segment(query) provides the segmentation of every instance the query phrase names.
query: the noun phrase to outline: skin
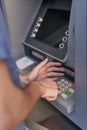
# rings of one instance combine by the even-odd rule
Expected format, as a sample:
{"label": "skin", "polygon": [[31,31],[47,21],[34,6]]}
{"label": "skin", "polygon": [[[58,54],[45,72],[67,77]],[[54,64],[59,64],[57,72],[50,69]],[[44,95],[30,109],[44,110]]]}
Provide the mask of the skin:
{"label": "skin", "polygon": [[[1,60],[0,63],[0,130],[14,130],[17,126],[18,125],[27,118],[32,111],[36,104],[40,98],[44,98],[49,101],[51,100],[52,101],[56,99],[58,95],[58,87],[55,81],[53,80],[57,79],[58,76],[63,76],[63,74],[61,74],[61,70],[62,72],[66,71],[62,68],[60,69],[61,64],[58,63],[48,62],[48,59],[46,59],[43,61],[32,70],[29,74],[25,75],[20,75],[20,79],[23,85],[23,87],[24,88],[20,89],[13,83],[9,74],[8,69],[6,65],[5,61]],[[48,77],[53,77],[51,78]]]}
{"label": "skin", "polygon": [[31,82],[31,81],[35,80],[36,81],[41,80],[46,78],[51,77],[51,79],[55,81],[56,80],[59,78],[57,77],[64,76],[65,69],[62,67],[61,66],[62,64],[58,62],[48,62],[48,59],[47,58],[44,60],[33,69],[29,74],[25,75],[19,75],[20,79],[22,83],[23,85],[24,83],[24,86]]}

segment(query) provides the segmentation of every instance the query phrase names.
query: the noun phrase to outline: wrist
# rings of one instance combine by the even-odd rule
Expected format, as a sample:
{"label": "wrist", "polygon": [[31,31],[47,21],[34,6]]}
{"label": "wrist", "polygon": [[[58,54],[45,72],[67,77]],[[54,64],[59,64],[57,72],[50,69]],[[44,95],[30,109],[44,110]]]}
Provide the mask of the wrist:
{"label": "wrist", "polygon": [[34,81],[30,83],[25,89],[26,93],[28,93],[28,96],[30,94],[34,95],[38,95],[39,97],[43,97],[42,96],[45,92],[46,91],[44,87],[38,82],[36,82]]}
{"label": "wrist", "polygon": [[21,75],[23,74],[19,75],[20,80],[23,87],[24,87],[30,83],[29,78],[28,80],[28,75]]}

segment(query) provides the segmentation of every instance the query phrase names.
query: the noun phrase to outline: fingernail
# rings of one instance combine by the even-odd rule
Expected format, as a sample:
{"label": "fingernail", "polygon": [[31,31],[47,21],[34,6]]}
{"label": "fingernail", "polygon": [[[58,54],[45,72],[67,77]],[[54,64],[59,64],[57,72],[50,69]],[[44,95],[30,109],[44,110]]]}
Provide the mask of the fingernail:
{"label": "fingernail", "polygon": [[48,58],[45,58],[46,61],[48,61]]}

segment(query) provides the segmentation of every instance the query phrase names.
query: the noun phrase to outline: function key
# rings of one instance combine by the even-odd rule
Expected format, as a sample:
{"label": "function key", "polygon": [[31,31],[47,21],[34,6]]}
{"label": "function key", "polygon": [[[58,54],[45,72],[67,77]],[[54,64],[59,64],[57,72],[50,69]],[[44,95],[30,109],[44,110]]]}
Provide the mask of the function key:
{"label": "function key", "polygon": [[31,33],[30,37],[34,38],[36,35],[35,33]]}
{"label": "function key", "polygon": [[67,42],[67,37],[63,37],[62,40],[62,42],[65,42],[63,43]]}
{"label": "function key", "polygon": [[75,90],[75,86],[73,84],[71,88]]}
{"label": "function key", "polygon": [[34,28],[33,32],[36,32],[34,33],[38,32],[38,29],[37,28]]}
{"label": "function key", "polygon": [[62,49],[64,48],[64,43],[60,43],[59,48]]}
{"label": "function key", "polygon": [[36,27],[40,27],[40,23],[37,22],[35,26]]}
{"label": "function key", "polygon": [[44,20],[40,17],[39,16],[37,21],[39,22],[42,22]]}
{"label": "function key", "polygon": [[65,34],[67,37],[69,32],[67,31],[66,31]]}

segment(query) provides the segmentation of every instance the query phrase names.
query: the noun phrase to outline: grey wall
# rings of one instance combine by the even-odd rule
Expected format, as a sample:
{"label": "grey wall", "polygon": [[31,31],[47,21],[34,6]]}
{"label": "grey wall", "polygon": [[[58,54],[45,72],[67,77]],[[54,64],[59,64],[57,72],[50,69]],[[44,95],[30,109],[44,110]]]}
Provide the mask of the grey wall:
{"label": "grey wall", "polygon": [[14,50],[15,56],[17,58],[22,57],[24,54],[24,50],[22,44],[21,44],[25,33],[28,25],[28,28],[31,24],[35,14],[36,13],[41,2],[41,0],[4,0],[2,1],[3,5],[4,11],[6,18],[7,23],[10,37],[12,46]]}

